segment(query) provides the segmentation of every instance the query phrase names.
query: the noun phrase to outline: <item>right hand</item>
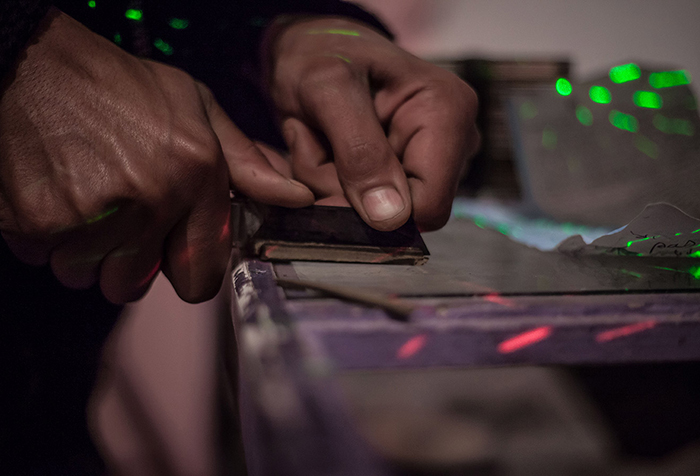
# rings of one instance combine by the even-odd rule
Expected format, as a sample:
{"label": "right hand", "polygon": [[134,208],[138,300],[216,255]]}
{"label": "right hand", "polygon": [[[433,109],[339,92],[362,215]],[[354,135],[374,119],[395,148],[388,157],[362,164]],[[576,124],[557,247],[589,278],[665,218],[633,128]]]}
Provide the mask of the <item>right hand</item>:
{"label": "right hand", "polygon": [[0,231],[14,253],[24,261],[37,266],[50,262],[53,272],[66,287],[86,288],[99,281],[104,295],[116,304],[137,299],[144,294],[161,268],[182,298],[191,302],[208,299],[218,292],[231,248],[229,225],[229,183],[240,192],[260,202],[291,207],[311,205],[315,197],[308,188],[283,176],[273,167],[259,147],[238,130],[216,102],[208,89],[178,69],[131,56],[55,9],[46,17],[47,26],[25,50],[15,70],[8,75],[0,102]]}

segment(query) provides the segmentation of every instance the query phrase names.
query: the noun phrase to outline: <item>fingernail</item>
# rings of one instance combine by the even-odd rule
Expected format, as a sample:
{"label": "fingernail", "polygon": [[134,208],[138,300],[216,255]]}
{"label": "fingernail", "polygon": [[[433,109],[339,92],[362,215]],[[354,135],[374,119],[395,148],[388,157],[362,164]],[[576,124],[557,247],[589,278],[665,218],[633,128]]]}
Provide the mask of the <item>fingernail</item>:
{"label": "fingernail", "polygon": [[288,179],[288,182],[298,187],[302,188],[306,190],[308,189],[308,187],[302,183],[294,179]]}
{"label": "fingernail", "polygon": [[367,214],[371,220],[379,222],[393,218],[402,212],[405,207],[403,200],[397,190],[391,187],[385,187],[366,192],[362,198],[362,203]]}

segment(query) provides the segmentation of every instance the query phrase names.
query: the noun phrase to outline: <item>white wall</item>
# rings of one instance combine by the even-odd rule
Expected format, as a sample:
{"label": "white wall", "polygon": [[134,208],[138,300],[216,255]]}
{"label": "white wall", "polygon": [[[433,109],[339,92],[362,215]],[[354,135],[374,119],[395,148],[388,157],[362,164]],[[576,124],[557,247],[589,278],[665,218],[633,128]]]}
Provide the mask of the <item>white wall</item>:
{"label": "white wall", "polygon": [[421,57],[438,57],[482,55],[496,58],[523,57],[569,57],[575,66],[574,73],[581,80],[606,72],[610,66],[629,60],[681,67],[690,71],[696,86],[700,81],[700,0],[398,0],[361,0],[356,2],[383,18],[396,34],[400,45]]}

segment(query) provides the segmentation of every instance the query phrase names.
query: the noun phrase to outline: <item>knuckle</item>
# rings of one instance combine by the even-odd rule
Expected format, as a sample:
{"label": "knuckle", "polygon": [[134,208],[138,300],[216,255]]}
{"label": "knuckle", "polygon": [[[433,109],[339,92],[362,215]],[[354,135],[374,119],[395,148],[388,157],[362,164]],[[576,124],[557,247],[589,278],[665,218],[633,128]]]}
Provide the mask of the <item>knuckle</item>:
{"label": "knuckle", "polygon": [[180,134],[173,138],[172,143],[173,154],[178,160],[178,164],[183,171],[188,174],[196,173],[199,174],[212,172],[217,169],[217,163],[221,155],[221,149],[218,140],[212,131],[201,128],[198,132],[187,134]]}
{"label": "knuckle", "polygon": [[383,144],[361,138],[350,141],[343,152],[345,160],[337,163],[338,170],[347,180],[360,181],[381,172],[386,166],[386,162],[389,156],[388,148]]}
{"label": "knuckle", "polygon": [[320,92],[342,92],[341,88],[356,79],[356,74],[347,63],[342,62],[328,58],[320,58],[305,69],[300,81],[301,93],[305,95],[310,99],[318,96]]}

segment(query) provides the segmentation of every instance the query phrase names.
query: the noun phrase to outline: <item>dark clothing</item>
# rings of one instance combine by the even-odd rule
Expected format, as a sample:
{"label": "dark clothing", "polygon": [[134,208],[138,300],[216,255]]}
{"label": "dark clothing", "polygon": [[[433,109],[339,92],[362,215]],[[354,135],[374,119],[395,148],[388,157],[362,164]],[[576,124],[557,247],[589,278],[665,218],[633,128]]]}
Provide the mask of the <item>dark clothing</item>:
{"label": "dark clothing", "polygon": [[[102,345],[118,318],[120,307],[108,303],[102,296],[98,286],[86,291],[74,291],[61,287],[48,267],[34,268],[21,264],[0,239],[0,423],[0,474],[64,475],[101,474],[104,468],[87,432],[86,405],[95,377]],[[114,41],[130,52],[180,67],[208,85],[237,126],[250,137],[284,148],[277,126],[259,87],[259,47],[264,27],[280,13],[331,14],[354,17],[387,32],[374,18],[353,5],[338,1],[304,1],[268,2],[117,1],[97,0],[92,8],[87,0],[73,1],[66,0],[54,4],[96,32]],[[40,2],[2,1],[4,5],[30,5],[22,18],[21,8],[14,10],[12,19],[5,16],[6,9],[0,8],[0,68],[13,63],[17,44],[25,44],[42,6]],[[142,19],[126,18],[127,7],[142,13]],[[21,23],[21,27],[11,27],[12,20]]]}

